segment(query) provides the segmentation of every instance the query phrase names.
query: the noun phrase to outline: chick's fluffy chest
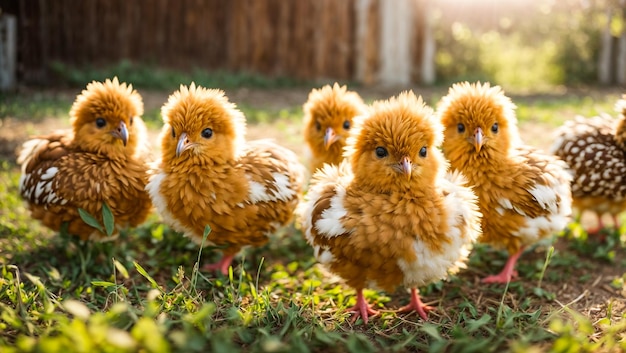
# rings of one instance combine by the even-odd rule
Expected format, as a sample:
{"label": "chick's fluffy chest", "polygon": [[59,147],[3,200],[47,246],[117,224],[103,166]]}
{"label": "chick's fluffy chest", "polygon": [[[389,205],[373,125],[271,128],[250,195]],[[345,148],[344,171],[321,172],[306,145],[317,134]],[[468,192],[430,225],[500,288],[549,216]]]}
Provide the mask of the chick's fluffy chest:
{"label": "chick's fluffy chest", "polygon": [[349,236],[330,238],[327,244],[332,251],[334,259],[330,264],[331,270],[345,279],[349,285],[358,288],[368,285],[390,290],[404,283],[404,274],[399,265],[400,261],[410,263],[420,260],[418,252],[425,248],[427,252],[442,252],[442,243],[451,242],[446,236],[447,227],[441,199],[437,197],[434,192],[419,194],[402,193],[380,194],[364,192],[355,187],[348,187],[343,204],[348,214],[341,222],[344,228],[350,230]]}

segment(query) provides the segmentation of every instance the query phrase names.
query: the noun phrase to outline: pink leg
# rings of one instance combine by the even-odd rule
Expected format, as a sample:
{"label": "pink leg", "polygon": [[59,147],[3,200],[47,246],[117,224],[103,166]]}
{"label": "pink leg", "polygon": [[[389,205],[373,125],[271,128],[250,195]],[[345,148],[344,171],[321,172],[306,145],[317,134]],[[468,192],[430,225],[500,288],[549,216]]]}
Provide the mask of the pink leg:
{"label": "pink leg", "polygon": [[619,232],[621,227],[620,224],[620,222],[616,214],[612,214],[611,216],[612,216],[614,227],[617,232]]}
{"label": "pink leg", "polygon": [[506,283],[517,277],[517,271],[515,271],[515,265],[517,261],[523,252],[525,247],[522,247],[516,254],[510,255],[503,269],[498,275],[494,275],[488,276],[480,281],[483,283]]}
{"label": "pink leg", "polygon": [[228,275],[228,271],[229,267],[230,266],[235,255],[231,255],[223,255],[222,259],[216,263],[211,264],[207,264],[202,267],[203,270],[209,271],[213,271],[220,270],[220,272],[224,275]]}
{"label": "pink leg", "polygon": [[357,289],[357,303],[352,307],[347,310],[354,313],[351,320],[352,324],[360,317],[362,318],[364,323],[367,324],[368,322],[369,316],[373,316],[378,314],[378,311],[373,310],[369,305],[365,299],[363,295],[363,289]]}
{"label": "pink leg", "polygon": [[427,321],[428,317],[427,313],[432,310],[434,310],[434,308],[430,306],[426,305],[422,302],[417,290],[416,288],[411,288],[411,296],[410,303],[397,311],[401,312],[405,312],[416,311],[423,320]]}
{"label": "pink leg", "polygon": [[602,214],[598,213],[596,213],[597,221],[597,228],[593,229],[594,228],[588,229],[587,230],[587,234],[592,235],[598,235],[604,229],[604,225],[602,219]]}

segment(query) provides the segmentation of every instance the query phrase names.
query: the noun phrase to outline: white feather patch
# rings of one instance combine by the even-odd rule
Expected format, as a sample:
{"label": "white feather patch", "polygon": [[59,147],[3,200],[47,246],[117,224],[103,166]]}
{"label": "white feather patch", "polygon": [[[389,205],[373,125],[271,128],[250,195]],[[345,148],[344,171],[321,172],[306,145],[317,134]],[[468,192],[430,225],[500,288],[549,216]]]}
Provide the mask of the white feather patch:
{"label": "white feather patch", "polygon": [[277,190],[273,192],[273,196],[279,200],[283,201],[287,201],[294,197],[297,193],[291,188],[291,184],[288,176],[286,175],[274,172],[272,175],[274,178],[274,184]]}
{"label": "white feather patch", "polygon": [[318,252],[317,260],[321,263],[323,264],[327,264],[332,262],[333,260],[334,262],[334,257],[330,250],[322,247],[321,252]]}
{"label": "white feather patch", "polygon": [[[411,288],[422,286],[446,277],[450,269],[464,263],[470,252],[472,244],[480,234],[480,221],[481,215],[478,209],[476,196],[470,189],[464,186],[464,181],[453,173],[448,173],[442,185],[449,193],[444,200],[444,204],[447,211],[447,222],[449,229],[446,234],[451,242],[441,242],[443,249],[434,252],[420,240],[419,235],[413,243],[413,248],[417,259],[411,263],[402,259],[398,259],[398,264],[404,275],[404,286]],[[448,184],[447,179],[453,182]]]}
{"label": "white feather patch", "polygon": [[347,211],[343,206],[343,201],[346,192],[344,188],[338,185],[336,189],[336,194],[331,199],[329,208],[324,210],[315,224],[315,226],[319,233],[324,236],[330,238],[344,234],[348,231],[343,226],[341,220],[347,215]]}
{"label": "white feather patch", "polygon": [[256,181],[253,181],[250,176],[246,176],[249,182],[249,202],[253,204],[260,202],[266,202],[287,201],[293,198],[296,194],[295,190],[291,189],[291,184],[287,175],[282,174],[274,172],[276,173],[272,173],[273,178],[272,182],[277,190],[270,190],[264,185]]}
{"label": "white feather patch", "polygon": [[45,181],[48,180],[52,179],[56,174],[58,172],[58,168],[56,167],[50,167],[41,175],[40,179]]}
{"label": "white feather patch", "polygon": [[267,202],[271,200],[271,199],[266,190],[265,186],[255,181],[252,181],[248,176],[249,182],[249,199],[251,203],[263,202]]}

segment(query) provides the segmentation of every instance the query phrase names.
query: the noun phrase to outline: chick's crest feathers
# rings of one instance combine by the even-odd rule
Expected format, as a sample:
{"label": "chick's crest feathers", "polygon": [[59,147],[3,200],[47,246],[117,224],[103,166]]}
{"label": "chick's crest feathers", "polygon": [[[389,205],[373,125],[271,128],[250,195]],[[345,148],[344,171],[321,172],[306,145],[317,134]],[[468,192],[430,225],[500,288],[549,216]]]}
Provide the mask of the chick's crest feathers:
{"label": "chick's crest feathers", "polygon": [[[356,118],[351,133],[344,151],[344,156],[349,159],[352,168],[359,183],[366,187],[372,187],[378,191],[387,190],[396,186],[405,187],[416,177],[432,180],[445,172],[446,162],[436,147],[442,142],[442,126],[433,114],[433,110],[424,103],[421,97],[417,97],[412,91],[407,91],[387,100],[374,102],[370,110],[366,115]],[[411,178],[401,177],[397,172],[402,166],[403,160],[408,162],[411,166],[410,171]],[[383,153],[382,157],[376,154]],[[425,152],[425,157],[420,154]]]}

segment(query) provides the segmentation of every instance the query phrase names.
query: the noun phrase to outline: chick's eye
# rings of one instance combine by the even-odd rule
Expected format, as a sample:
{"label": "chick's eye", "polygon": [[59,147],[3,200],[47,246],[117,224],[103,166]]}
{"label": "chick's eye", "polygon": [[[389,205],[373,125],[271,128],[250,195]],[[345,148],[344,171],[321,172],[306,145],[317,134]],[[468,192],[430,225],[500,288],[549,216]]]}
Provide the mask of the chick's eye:
{"label": "chick's eye", "polygon": [[495,133],[497,133],[499,128],[498,125],[497,121],[496,123],[493,124],[491,128],[491,131]]}
{"label": "chick's eye", "polygon": [[316,127],[317,131],[321,131],[321,124],[318,122],[315,123],[315,129]]}
{"label": "chick's eye", "polygon": [[420,157],[424,158],[425,157],[427,156],[427,147],[425,146],[421,148],[419,152]]}
{"label": "chick's eye", "polygon": [[378,158],[383,158],[387,156],[388,155],[388,151],[383,147],[378,147],[375,149],[375,153]]}
{"label": "chick's eye", "polygon": [[97,127],[100,128],[104,127],[106,124],[106,120],[103,118],[97,118],[95,122]]}
{"label": "chick's eye", "polygon": [[130,125],[134,124],[133,123],[133,118],[131,115],[130,120]]}
{"label": "chick's eye", "polygon": [[459,133],[461,133],[465,132],[465,126],[461,123],[460,122],[457,126],[457,129]]}
{"label": "chick's eye", "polygon": [[202,130],[201,135],[203,138],[211,138],[213,134],[213,130],[210,128],[204,128],[206,129]]}
{"label": "chick's eye", "polygon": [[344,129],[346,130],[350,129],[350,121],[346,121],[348,120],[344,121],[343,126]]}
{"label": "chick's eye", "polygon": [[176,133],[173,127],[171,129],[171,134],[174,139],[176,137]]}

